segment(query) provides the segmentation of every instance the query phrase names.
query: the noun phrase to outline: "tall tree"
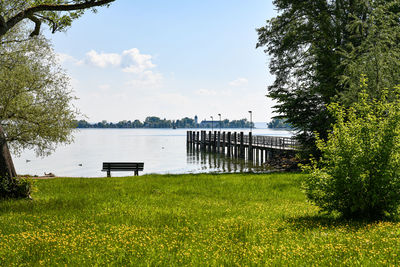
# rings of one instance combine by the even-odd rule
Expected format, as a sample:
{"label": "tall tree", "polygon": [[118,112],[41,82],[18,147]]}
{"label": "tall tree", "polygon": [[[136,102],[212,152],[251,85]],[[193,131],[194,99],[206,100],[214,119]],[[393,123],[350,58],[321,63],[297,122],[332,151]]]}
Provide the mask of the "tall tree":
{"label": "tall tree", "polygon": [[347,43],[344,48],[338,51],[343,57],[342,63],[343,69],[343,73],[340,77],[340,82],[348,89],[340,93],[339,99],[344,105],[349,106],[354,102],[356,102],[361,89],[360,84],[360,78],[365,76],[368,80],[368,94],[373,98],[380,98],[383,90],[393,88],[400,83],[400,7],[400,1],[390,1],[380,5],[374,4],[372,13],[364,20],[355,17],[347,27],[353,34],[354,38],[362,39],[359,45],[355,46],[351,43]]}
{"label": "tall tree", "polygon": [[[396,30],[386,26],[391,23],[398,26],[399,22],[399,0],[386,1],[362,0],[347,1],[343,0],[315,0],[307,1],[285,0],[275,0],[274,3],[278,10],[279,15],[267,21],[266,26],[258,29],[259,40],[256,47],[264,47],[266,52],[271,56],[270,69],[271,73],[275,75],[275,82],[268,87],[268,96],[278,101],[275,108],[280,118],[284,118],[299,131],[297,136],[302,143],[307,152],[314,151],[314,132],[317,132],[323,140],[331,126],[332,120],[326,109],[326,105],[333,100],[341,100],[344,95],[350,100],[349,92],[354,89],[355,81],[360,79],[359,74],[370,64],[364,61],[370,52],[367,44],[379,40],[379,36],[372,34],[379,32],[382,28],[386,29],[385,35]],[[382,10],[381,18],[392,16],[390,23],[383,24],[373,18],[377,14],[378,10]],[[382,41],[381,45],[390,50],[392,45]],[[387,83],[393,83],[397,79],[392,79]],[[377,30],[371,32],[373,25]],[[393,60],[398,62],[398,56]]]}
{"label": "tall tree", "polygon": [[[48,153],[58,143],[71,141],[70,136],[72,125],[72,121],[75,117],[77,111],[71,109],[70,103],[73,97],[67,87],[66,77],[54,61],[54,54],[48,45],[47,41],[39,37],[42,24],[47,24],[53,32],[66,30],[71,24],[73,20],[81,16],[86,10],[91,9],[95,12],[97,7],[106,6],[116,0],[0,0],[0,137],[0,178],[12,180],[16,173],[9,150],[9,145],[17,152],[25,148],[35,148],[38,154]],[[33,22],[34,27],[27,31],[27,21]]]}
{"label": "tall tree", "polygon": [[0,48],[0,139],[2,143],[2,152],[0,159],[6,164],[0,164],[0,177],[14,178],[16,174],[12,164],[11,157],[8,151],[9,145],[16,154],[27,148],[35,149],[38,155],[44,155],[52,151],[58,143],[67,143],[71,141],[71,135],[75,118],[78,113],[73,107],[71,102],[74,98],[69,88],[68,77],[58,65],[55,55],[48,43],[43,37],[37,37],[23,42],[16,42]]}

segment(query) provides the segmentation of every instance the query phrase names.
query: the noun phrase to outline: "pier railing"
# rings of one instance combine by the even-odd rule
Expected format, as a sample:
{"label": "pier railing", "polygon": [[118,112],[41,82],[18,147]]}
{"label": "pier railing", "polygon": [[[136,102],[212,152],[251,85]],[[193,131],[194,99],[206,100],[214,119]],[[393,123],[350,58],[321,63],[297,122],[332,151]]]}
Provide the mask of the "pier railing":
{"label": "pier railing", "polygon": [[[243,144],[246,145],[258,146],[268,148],[287,150],[294,150],[298,149],[299,145],[296,139],[289,137],[265,136],[259,136],[243,135]],[[229,134],[225,132],[220,133],[216,132],[210,134],[206,132],[203,141],[201,138],[203,130],[199,132],[193,131],[188,131],[188,138],[188,143],[192,143],[200,144],[203,142],[209,143],[212,142],[219,142],[222,144],[228,145],[229,142],[232,145],[236,144],[240,144],[241,139],[241,135],[238,133],[230,133],[231,138],[228,139]],[[192,132],[194,134],[192,138],[189,136]],[[251,145],[250,142],[250,137],[251,139]],[[197,139],[196,137],[200,137]]]}
{"label": "pier railing", "polygon": [[247,136],[242,132],[227,132],[213,131],[215,132],[207,131],[187,131],[187,145],[209,152],[222,153],[230,157],[246,158],[252,160],[255,158],[261,158],[261,160],[269,158],[273,153],[288,152],[295,152],[299,147],[298,142],[293,138],[289,137],[267,136],[254,136],[250,132]]}

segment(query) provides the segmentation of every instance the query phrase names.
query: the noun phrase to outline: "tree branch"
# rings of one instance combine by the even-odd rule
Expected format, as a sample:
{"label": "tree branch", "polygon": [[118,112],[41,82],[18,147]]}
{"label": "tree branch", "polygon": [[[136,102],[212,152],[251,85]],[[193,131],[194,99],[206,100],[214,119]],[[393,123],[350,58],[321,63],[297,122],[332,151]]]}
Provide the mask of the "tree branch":
{"label": "tree branch", "polygon": [[32,15],[33,16],[29,16],[28,19],[29,19],[35,23],[35,27],[34,29],[30,35],[30,37],[36,36],[39,35],[40,31],[41,24],[42,22],[36,17]]}
{"label": "tree branch", "polygon": [[5,20],[3,16],[0,15],[0,28],[6,27],[7,25]]}
{"label": "tree branch", "polygon": [[[2,36],[8,32],[14,26],[21,21],[28,18],[31,19],[36,13],[46,11],[70,11],[87,9],[92,7],[101,6],[108,4],[116,0],[89,0],[82,3],[74,4],[64,4],[58,5],[44,4],[31,7],[24,10],[12,17],[6,22],[2,16],[0,16],[0,36]],[[36,25],[35,30],[31,35],[35,33],[38,24],[34,21]]]}
{"label": "tree branch", "polygon": [[36,14],[36,16],[44,20],[46,20],[52,24],[52,33],[55,33],[56,32],[58,27],[57,23],[53,20],[47,17],[40,15],[41,14]]}

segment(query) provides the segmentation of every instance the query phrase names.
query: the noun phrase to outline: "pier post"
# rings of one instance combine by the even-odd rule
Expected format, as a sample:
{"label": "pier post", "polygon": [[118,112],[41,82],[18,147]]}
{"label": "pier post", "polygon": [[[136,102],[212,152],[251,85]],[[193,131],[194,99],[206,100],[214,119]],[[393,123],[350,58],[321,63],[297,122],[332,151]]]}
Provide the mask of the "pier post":
{"label": "pier post", "polygon": [[253,154],[252,139],[252,134],[250,131],[249,136],[248,152],[248,157],[249,161],[253,161]]}
{"label": "pier post", "polygon": [[197,149],[199,149],[200,145],[200,141],[198,140],[200,140],[199,136],[200,138],[200,133],[198,130],[196,133],[196,141]]}
{"label": "pier post", "polygon": [[192,131],[191,134],[191,145],[194,150],[195,144],[195,131]]}
{"label": "pier post", "polygon": [[206,138],[206,131],[203,131],[203,151],[206,151],[206,143],[207,145]]}
{"label": "pier post", "polygon": [[203,151],[203,143],[204,145],[203,141],[204,143],[203,137],[204,139],[203,132],[204,131],[200,131],[200,150]]}
{"label": "pier post", "polygon": [[208,152],[211,152],[212,142],[212,133],[210,130],[209,132],[208,147]]}
{"label": "pier post", "polygon": [[207,131],[204,131],[204,151],[207,151],[208,141]]}
{"label": "pier post", "polygon": [[231,156],[231,132],[228,132],[227,135],[227,155],[229,159]]}
{"label": "pier post", "polygon": [[214,131],[213,136],[213,153],[217,152],[216,151],[216,145],[217,145],[216,141],[217,135],[216,131]]}
{"label": "pier post", "polygon": [[260,151],[260,158],[261,156],[260,164],[263,164],[264,162],[264,149],[261,148]]}
{"label": "pier post", "polygon": [[236,158],[238,157],[238,153],[237,140],[237,134],[235,131],[233,134],[234,144],[234,148],[233,146],[234,152],[234,157]]}
{"label": "pier post", "polygon": [[222,134],[222,154],[225,154],[225,144],[226,138],[225,140],[226,136],[225,130]]}
{"label": "pier post", "polygon": [[220,150],[221,133],[219,130],[217,138],[217,153],[218,153],[222,152]]}
{"label": "pier post", "polygon": [[197,130],[196,133],[195,131],[193,137],[194,135],[194,148],[198,149],[197,148],[198,139],[198,135],[197,132],[198,134]]}
{"label": "pier post", "polygon": [[255,151],[256,159],[256,163],[259,164],[259,152],[260,152],[258,148],[256,146]]}
{"label": "pier post", "polygon": [[244,139],[243,132],[240,132],[240,150],[239,157],[241,158],[245,158],[244,142]]}

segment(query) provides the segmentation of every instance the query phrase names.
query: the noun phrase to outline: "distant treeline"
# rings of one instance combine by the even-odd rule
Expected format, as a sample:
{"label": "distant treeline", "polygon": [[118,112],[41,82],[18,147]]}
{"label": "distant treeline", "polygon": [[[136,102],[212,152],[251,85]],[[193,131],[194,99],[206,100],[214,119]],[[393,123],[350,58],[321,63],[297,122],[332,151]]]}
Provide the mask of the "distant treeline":
{"label": "distant treeline", "polygon": [[[77,128],[213,128],[219,128],[219,121],[215,121],[211,123],[210,121],[203,121],[200,123],[198,123],[193,119],[186,117],[181,119],[175,120],[160,119],[159,117],[152,116],[146,118],[144,122],[137,120],[132,121],[130,120],[124,120],[116,123],[108,122],[104,120],[100,122],[94,123],[90,123],[84,120],[76,121]],[[221,128],[250,128],[250,122],[246,119],[230,121],[226,119],[221,122]],[[254,123],[251,123],[252,127],[254,128]]]}
{"label": "distant treeline", "polygon": [[267,123],[268,128],[275,128],[288,129],[292,128],[292,126],[291,124],[286,122],[286,119],[273,119],[271,122]]}

